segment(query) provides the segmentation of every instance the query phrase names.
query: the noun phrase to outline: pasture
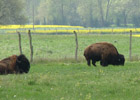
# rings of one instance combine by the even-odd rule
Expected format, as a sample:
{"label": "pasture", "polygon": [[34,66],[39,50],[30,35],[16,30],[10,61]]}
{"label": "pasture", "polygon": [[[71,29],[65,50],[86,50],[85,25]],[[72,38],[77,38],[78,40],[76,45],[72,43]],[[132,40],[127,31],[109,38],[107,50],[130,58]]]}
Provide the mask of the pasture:
{"label": "pasture", "polygon": [[[129,55],[129,35],[116,34],[114,35],[108,34],[104,35],[98,34],[99,35],[93,34],[87,34],[85,35],[83,34],[78,36],[79,47],[78,52],[78,62],[74,61],[75,51],[75,40],[74,35],[32,35],[32,39],[34,51],[34,61],[31,65],[31,68],[28,74],[16,75],[12,74],[6,75],[0,75],[0,100],[60,100],[118,100],[136,100],[140,99],[139,92],[140,86],[140,64],[139,60],[140,54],[140,37],[132,37],[132,62],[128,61]],[[117,47],[119,53],[124,54],[126,61],[125,66],[113,66],[111,65],[107,67],[101,67],[98,62],[96,67],[88,67],[84,58],[83,55],[84,48],[93,43],[99,42],[104,41],[109,42],[113,44]],[[1,53],[0,57],[1,59],[5,57],[11,56],[13,54],[19,54],[18,41],[18,35],[14,34],[0,34],[0,44],[1,48],[0,49]],[[23,53],[30,59],[30,53],[28,35],[26,34],[22,34],[22,45]]]}
{"label": "pasture", "polygon": [[[50,60],[60,60],[73,59],[75,55],[75,49],[76,47],[75,38],[74,34],[70,35],[41,35],[37,34],[39,35],[32,35],[32,41],[34,52],[34,60],[41,60],[45,59]],[[84,49],[89,45],[93,43],[100,42],[104,41],[109,42],[115,45],[118,50],[118,52],[124,54],[126,59],[128,59],[129,55],[129,36],[128,34],[122,35],[124,34],[108,34],[104,35],[100,34],[78,34],[78,42],[79,46],[78,51],[78,59],[80,60],[84,59],[83,54]],[[1,53],[0,58],[1,59],[10,55],[15,54],[19,54],[19,47],[18,35],[16,34],[0,34],[0,49]],[[29,39],[28,34],[23,34],[21,33],[22,50],[25,55],[29,58],[30,56],[30,50]],[[134,56],[134,59],[139,59],[140,55],[139,50],[140,52],[140,38],[138,37],[133,37],[132,40],[132,56]]]}

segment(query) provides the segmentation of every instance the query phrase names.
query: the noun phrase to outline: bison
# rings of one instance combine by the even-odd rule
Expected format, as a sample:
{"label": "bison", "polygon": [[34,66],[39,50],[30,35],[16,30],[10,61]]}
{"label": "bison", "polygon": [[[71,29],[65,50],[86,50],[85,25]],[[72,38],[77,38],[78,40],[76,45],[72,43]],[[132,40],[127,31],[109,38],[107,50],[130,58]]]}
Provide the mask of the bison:
{"label": "bison", "polygon": [[0,62],[0,74],[13,74],[13,73],[17,74],[20,73],[18,74],[24,73],[28,73],[30,68],[30,64],[28,60],[24,54],[22,54],[18,56],[17,55],[13,55],[4,59],[3,58]]}
{"label": "bison", "polygon": [[96,65],[96,61],[100,61],[100,64],[103,66],[108,66],[109,64],[116,65],[124,65],[125,59],[123,55],[118,53],[118,52],[115,46],[110,43],[104,42],[99,42],[101,43],[96,43],[89,46],[85,49],[84,54],[85,57],[87,61],[87,63],[90,67],[90,60],[92,60],[92,63],[95,67]]}

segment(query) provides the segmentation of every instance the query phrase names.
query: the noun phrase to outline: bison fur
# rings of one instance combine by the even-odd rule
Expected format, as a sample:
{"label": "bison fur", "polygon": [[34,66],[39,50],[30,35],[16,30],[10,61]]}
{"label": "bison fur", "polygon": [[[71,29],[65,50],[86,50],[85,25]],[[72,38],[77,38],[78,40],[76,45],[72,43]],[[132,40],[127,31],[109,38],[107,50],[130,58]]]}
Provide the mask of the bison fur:
{"label": "bison fur", "polygon": [[27,59],[25,55],[22,54],[18,56],[17,55],[13,55],[4,59],[3,58],[0,62],[0,74],[11,74],[16,73],[16,74],[20,73],[18,74],[24,73],[28,73],[30,68],[30,64],[28,59]]}
{"label": "bison fur", "polygon": [[96,61],[100,61],[100,64],[103,66],[108,66],[109,64],[116,65],[124,65],[125,60],[124,55],[118,53],[117,49],[116,48],[113,44],[105,42],[98,42],[100,43],[96,43],[89,46],[85,49],[84,54],[85,57],[87,61],[87,64],[90,66],[91,65],[90,62],[92,59],[92,63],[95,67],[96,65]]}

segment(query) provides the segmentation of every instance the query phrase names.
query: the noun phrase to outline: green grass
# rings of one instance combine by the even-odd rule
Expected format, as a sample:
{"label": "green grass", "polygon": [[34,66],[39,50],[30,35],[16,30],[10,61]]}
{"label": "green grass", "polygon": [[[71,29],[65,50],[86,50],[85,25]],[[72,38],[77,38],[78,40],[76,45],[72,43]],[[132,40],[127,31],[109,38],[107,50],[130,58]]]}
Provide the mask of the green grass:
{"label": "green grass", "polygon": [[[78,62],[74,61],[75,51],[75,39],[74,35],[32,35],[33,44],[34,50],[34,61],[31,65],[31,68],[28,74],[17,75],[13,74],[5,75],[0,75],[0,100],[139,100],[140,98],[140,76],[140,61],[139,63],[140,51],[140,39],[133,36],[132,43],[132,50],[133,62],[128,62],[129,54],[129,35],[91,35],[87,35],[78,35],[79,46],[78,53]],[[107,67],[101,67],[99,63],[97,63],[97,67],[88,67],[85,60],[83,56],[84,49],[89,45],[93,43],[100,42],[103,41],[109,42],[115,45],[120,53],[125,55],[126,61],[125,66],[113,66],[111,65]],[[0,50],[1,54],[0,57],[1,59],[12,55],[13,54],[19,54],[18,43],[18,35],[12,35],[6,34],[4,35],[0,34]],[[28,35],[22,35],[22,43],[23,53],[30,59],[30,51],[29,46]]]}
{"label": "green grass", "polygon": [[0,78],[0,100],[138,100],[140,97],[140,90],[139,92],[140,86],[140,71],[139,62],[126,62],[125,66],[115,66],[101,67],[98,62],[97,67],[89,67],[84,63],[68,63],[60,62],[58,63],[52,62],[48,63],[44,63],[32,64],[31,70],[28,74],[18,75],[1,75]]}
{"label": "green grass", "polygon": [[[34,60],[47,59],[51,59],[55,60],[62,59],[74,59],[75,55],[75,39],[74,34],[72,35],[32,35],[32,41],[34,52]],[[107,35],[78,35],[78,42],[79,46],[78,51],[78,58],[80,59],[84,59],[83,54],[85,48],[89,45],[93,43],[100,42],[104,41],[109,42],[113,44],[117,47],[119,53],[124,54],[125,58],[128,59],[129,57],[129,35],[114,35],[111,34]],[[14,34],[15,35],[8,35],[10,34],[5,35],[1,35],[0,33],[0,49],[1,53],[0,58],[1,59],[10,55],[15,54],[19,54],[18,41],[18,35]],[[137,37],[133,37],[132,40],[132,56],[133,56],[135,60],[139,60],[140,55],[139,50],[140,44],[140,39]],[[30,48],[29,44],[28,35],[22,35],[22,46],[23,52],[29,59],[30,57]]]}

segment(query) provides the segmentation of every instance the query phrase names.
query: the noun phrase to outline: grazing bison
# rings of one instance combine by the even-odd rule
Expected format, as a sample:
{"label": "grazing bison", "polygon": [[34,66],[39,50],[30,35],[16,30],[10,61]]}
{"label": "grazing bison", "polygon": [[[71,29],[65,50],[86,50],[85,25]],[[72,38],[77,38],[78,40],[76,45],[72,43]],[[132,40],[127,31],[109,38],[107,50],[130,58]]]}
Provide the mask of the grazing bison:
{"label": "grazing bison", "polygon": [[25,56],[25,55],[22,54],[18,56],[17,55],[13,55],[4,59],[3,58],[0,62],[0,74],[8,74],[17,73],[15,74],[20,73],[28,73],[30,68],[30,64],[28,60]]}
{"label": "grazing bison", "polygon": [[125,60],[123,55],[118,53],[117,48],[116,50],[115,46],[110,43],[104,42],[99,42],[101,43],[96,43],[89,46],[85,49],[84,54],[85,57],[87,61],[87,63],[90,67],[90,60],[92,60],[92,63],[95,67],[96,65],[96,61],[100,61],[100,64],[103,66],[108,66],[109,64],[116,65],[124,65]]}

